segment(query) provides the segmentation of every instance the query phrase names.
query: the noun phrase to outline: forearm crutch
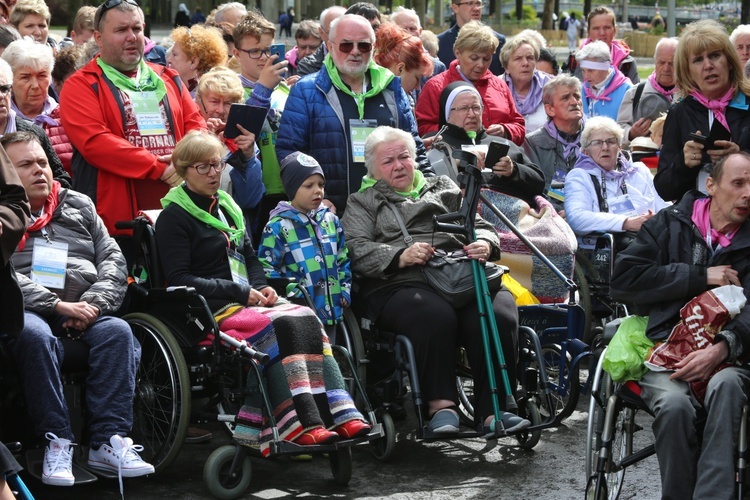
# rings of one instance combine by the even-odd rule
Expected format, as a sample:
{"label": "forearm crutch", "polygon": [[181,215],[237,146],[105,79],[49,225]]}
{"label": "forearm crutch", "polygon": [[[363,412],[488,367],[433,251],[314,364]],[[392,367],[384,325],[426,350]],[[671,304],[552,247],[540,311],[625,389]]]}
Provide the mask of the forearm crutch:
{"label": "forearm crutch", "polygon": [[[507,410],[517,410],[517,405],[513,396],[504,355],[494,314],[492,301],[487,282],[484,266],[476,259],[472,259],[472,267],[484,350],[495,420],[499,426],[502,421],[502,411],[499,404],[499,392],[494,368],[496,362],[501,372]],[[459,160],[459,186],[465,190],[463,202],[459,211],[433,217],[434,230],[464,235],[470,243],[476,241],[475,220],[481,185],[481,172],[476,165],[476,156],[470,152],[455,149],[452,156]],[[494,362],[492,355],[494,351]]]}

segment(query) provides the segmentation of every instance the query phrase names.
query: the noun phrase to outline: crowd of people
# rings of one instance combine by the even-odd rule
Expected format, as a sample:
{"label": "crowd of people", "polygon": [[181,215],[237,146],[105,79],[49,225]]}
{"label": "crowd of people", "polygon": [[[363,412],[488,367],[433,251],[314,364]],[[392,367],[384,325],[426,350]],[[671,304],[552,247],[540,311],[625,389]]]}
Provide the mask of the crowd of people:
{"label": "crowd of people", "polygon": [[[476,239],[433,231],[432,217],[459,209],[462,192],[449,177],[435,175],[428,151],[475,150],[486,186],[536,208],[538,197],[546,198],[577,235],[604,231],[624,235],[612,283],[614,293],[650,313],[649,336],[660,341],[674,324],[679,306],[705,289],[732,282],[750,289],[743,250],[750,210],[750,156],[748,60],[750,28],[741,26],[730,36],[721,24],[708,20],[691,23],[678,38],[663,38],[655,47],[653,72],[643,82],[626,42],[616,39],[616,16],[608,7],[595,7],[585,19],[589,37],[577,43],[583,20],[564,16],[569,46],[577,62],[574,74],[562,73],[544,38],[529,29],[508,39],[480,21],[484,2],[451,0],[456,24],[437,36],[423,28],[415,11],[400,7],[389,18],[368,2],[326,8],[317,19],[298,22],[292,50],[275,54],[277,25],[239,2],[224,3],[206,16],[180,3],[169,40],[158,44],[144,36],[144,13],[135,0],[114,0],[78,11],[69,37],[59,42],[49,36],[50,9],[40,0],[17,0],[0,32],[0,135],[3,325],[19,367],[35,432],[46,447],[42,479],[47,484],[72,485],[72,430],[60,379],[63,337],[88,345],[89,466],[134,477],[154,472],[127,435],[132,425],[132,399],[141,348],[117,313],[125,297],[127,272],[137,253],[131,233],[114,225],[147,210],[164,209],[157,223],[156,239],[168,285],[189,285],[205,296],[223,330],[275,353],[265,375],[272,388],[275,420],[285,422],[281,437],[302,444],[330,443],[366,434],[371,429],[347,393],[329,349],[345,309],[360,299],[376,321],[412,340],[431,432],[448,436],[459,432],[454,364],[456,346],[465,346],[475,375],[476,422],[490,437],[527,428],[530,422],[508,411],[494,412],[481,348],[477,304],[453,306],[431,288],[420,269],[438,252],[459,252],[483,262],[501,258],[496,229],[478,215]],[[694,441],[694,418],[684,385],[722,362],[740,359],[750,345],[749,308],[716,336],[715,348],[671,376],[646,379],[643,396],[653,410],[664,497],[687,498],[725,461],[714,450],[728,447],[732,429],[676,452],[674,440]],[[710,419],[729,412],[735,425],[749,374],[741,367],[723,373],[704,402]],[[518,315],[513,296],[503,287],[493,292],[492,304],[512,382],[518,353]],[[256,406],[245,402],[236,434],[238,441],[267,449],[271,434]],[[282,275],[297,278],[313,298],[313,310],[284,302],[265,280]],[[228,127],[231,108],[240,103],[261,111],[259,122]],[[676,461],[687,456],[712,464],[686,480]],[[282,14],[279,27],[290,39],[294,10]],[[487,165],[487,148],[500,143],[507,153]],[[1,454],[3,470],[15,470]],[[441,162],[454,169],[449,152]]]}

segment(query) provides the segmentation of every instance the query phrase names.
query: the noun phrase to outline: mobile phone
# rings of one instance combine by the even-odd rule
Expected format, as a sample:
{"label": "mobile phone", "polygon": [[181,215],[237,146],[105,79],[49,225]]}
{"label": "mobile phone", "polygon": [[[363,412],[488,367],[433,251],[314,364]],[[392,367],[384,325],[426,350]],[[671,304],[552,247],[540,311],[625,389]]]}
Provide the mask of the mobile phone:
{"label": "mobile phone", "polygon": [[485,168],[492,169],[495,164],[508,154],[510,148],[510,144],[508,142],[495,139],[489,145],[488,151],[485,160]]}
{"label": "mobile phone", "polygon": [[701,144],[706,145],[708,140],[708,137],[695,133],[690,133],[689,135],[692,140]]}
{"label": "mobile phone", "polygon": [[224,131],[224,137],[228,139],[233,139],[242,134],[237,127],[237,123],[258,137],[268,112],[268,108],[237,103],[231,105]]}
{"label": "mobile phone", "polygon": [[278,55],[278,59],[275,62],[277,63],[285,60],[285,44],[281,43],[279,44],[275,44],[271,45],[269,51],[271,55],[275,54]]}

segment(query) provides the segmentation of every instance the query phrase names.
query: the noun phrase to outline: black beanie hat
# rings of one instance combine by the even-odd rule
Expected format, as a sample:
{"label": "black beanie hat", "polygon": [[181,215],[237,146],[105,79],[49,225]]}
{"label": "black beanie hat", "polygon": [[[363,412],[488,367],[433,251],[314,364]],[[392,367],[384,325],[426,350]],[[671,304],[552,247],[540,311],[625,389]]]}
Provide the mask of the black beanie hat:
{"label": "black beanie hat", "polygon": [[319,174],[325,179],[323,171],[317,160],[311,156],[298,151],[290,154],[281,161],[280,168],[281,178],[285,192],[289,200],[292,201],[296,193],[300,186],[306,179],[315,174]]}

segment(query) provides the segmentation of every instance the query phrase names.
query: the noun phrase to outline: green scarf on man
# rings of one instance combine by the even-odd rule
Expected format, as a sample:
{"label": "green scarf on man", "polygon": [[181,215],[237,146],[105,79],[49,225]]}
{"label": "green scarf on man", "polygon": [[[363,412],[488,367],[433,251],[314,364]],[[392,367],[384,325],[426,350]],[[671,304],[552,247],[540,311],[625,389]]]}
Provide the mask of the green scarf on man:
{"label": "green scarf on man", "polygon": [[363,93],[355,93],[343,82],[332,58],[330,53],[326,55],[323,63],[334,86],[354,99],[357,105],[360,120],[364,118],[364,110],[365,100],[378,94],[384,90],[395,76],[388,69],[378,65],[371,59],[367,69],[370,76],[370,89]]}

